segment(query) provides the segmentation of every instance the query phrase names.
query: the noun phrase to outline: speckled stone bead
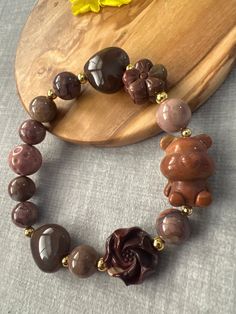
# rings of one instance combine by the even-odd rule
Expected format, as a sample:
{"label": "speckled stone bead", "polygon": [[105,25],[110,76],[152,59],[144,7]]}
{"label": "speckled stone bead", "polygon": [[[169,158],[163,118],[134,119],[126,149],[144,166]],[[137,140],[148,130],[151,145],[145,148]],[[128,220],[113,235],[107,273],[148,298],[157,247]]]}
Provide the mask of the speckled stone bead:
{"label": "speckled stone bead", "polygon": [[180,129],[186,128],[191,119],[191,111],[187,103],[180,99],[167,99],[161,103],[157,111],[156,117],[158,125],[159,125],[161,129],[168,133],[176,132],[182,130]]}
{"label": "speckled stone bead", "polygon": [[71,273],[81,278],[86,278],[92,275],[96,272],[97,268],[96,269],[96,264],[99,258],[98,254],[95,250],[95,249],[89,246],[85,245],[80,245],[73,250],[68,257],[68,266]]}
{"label": "speckled stone bead", "polygon": [[79,96],[81,91],[81,84],[77,76],[70,72],[60,72],[54,79],[53,84],[53,88],[56,95],[62,99],[66,100],[70,100]]}
{"label": "speckled stone bead", "polygon": [[29,112],[32,118],[40,122],[51,122],[55,117],[57,113],[57,108],[55,102],[51,99],[45,96],[39,96],[35,98],[34,98],[30,104],[29,108]]}
{"label": "speckled stone bead", "polygon": [[20,176],[15,178],[9,183],[8,188],[8,192],[11,198],[16,201],[20,202],[24,202],[31,198],[34,194],[36,190],[35,183],[29,178],[24,176]]}
{"label": "speckled stone bead", "polygon": [[46,135],[46,129],[43,124],[35,120],[30,119],[25,121],[21,124],[21,125],[19,129],[19,135],[22,140],[26,143],[31,145],[35,145],[38,144],[43,141]]}
{"label": "speckled stone bead", "polygon": [[11,169],[16,173],[23,176],[32,174],[39,170],[42,164],[42,156],[38,149],[33,146],[26,144],[22,144],[17,146],[10,152],[8,159],[8,162]]}
{"label": "speckled stone bead", "polygon": [[162,237],[164,241],[168,243],[177,244],[179,244],[184,241],[187,240],[190,234],[190,229],[189,220],[187,216],[183,214],[179,210],[175,209],[169,209],[162,211],[157,219],[156,224],[156,228],[158,235]]}
{"label": "speckled stone bead", "polygon": [[37,222],[38,216],[38,209],[36,205],[31,202],[24,202],[16,205],[12,212],[12,220],[18,227],[25,228],[31,226]]}

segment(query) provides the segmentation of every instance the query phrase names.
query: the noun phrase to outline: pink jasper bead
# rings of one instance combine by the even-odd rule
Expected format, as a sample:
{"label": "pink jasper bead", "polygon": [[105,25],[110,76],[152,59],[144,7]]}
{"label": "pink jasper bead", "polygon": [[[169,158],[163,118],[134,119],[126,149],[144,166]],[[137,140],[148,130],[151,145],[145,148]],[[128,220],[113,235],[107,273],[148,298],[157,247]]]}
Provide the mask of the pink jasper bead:
{"label": "pink jasper bead", "polygon": [[17,146],[10,152],[8,159],[8,162],[11,169],[16,173],[20,175],[30,175],[38,171],[42,164],[42,156],[39,150],[33,146],[26,144],[22,144]]}
{"label": "pink jasper bead", "polygon": [[167,99],[161,103],[157,111],[156,117],[158,125],[159,125],[161,129],[168,133],[176,132],[182,130],[180,129],[186,128],[191,119],[191,111],[187,103],[180,99]]}
{"label": "pink jasper bead", "polygon": [[21,125],[19,129],[19,134],[21,139],[26,143],[31,145],[35,145],[38,144],[43,141],[46,135],[46,129],[43,124],[35,120],[30,119],[25,121],[21,124]]}

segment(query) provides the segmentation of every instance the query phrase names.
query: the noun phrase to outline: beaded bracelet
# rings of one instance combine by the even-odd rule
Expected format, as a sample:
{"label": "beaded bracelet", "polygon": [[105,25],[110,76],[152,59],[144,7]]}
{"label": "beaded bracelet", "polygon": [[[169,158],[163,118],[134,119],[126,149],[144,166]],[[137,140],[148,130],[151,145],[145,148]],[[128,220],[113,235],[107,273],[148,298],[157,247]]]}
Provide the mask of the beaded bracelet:
{"label": "beaded bracelet", "polygon": [[[188,216],[192,214],[192,207],[206,207],[211,203],[212,198],[206,179],[214,173],[214,162],[207,152],[213,142],[208,135],[203,134],[192,137],[191,130],[187,127],[191,117],[190,107],[182,100],[176,99],[169,99],[166,92],[167,80],[167,71],[163,65],[153,65],[149,59],[143,59],[131,66],[127,52],[117,47],[111,47],[98,52],[88,60],[84,67],[84,73],[77,75],[67,72],[60,73],[56,76],[53,83],[53,89],[50,89],[47,96],[37,96],[30,104],[29,111],[32,119],[24,121],[19,128],[19,135],[24,143],[17,146],[10,152],[8,159],[10,168],[19,175],[9,183],[8,190],[12,199],[19,202],[12,212],[12,220],[18,226],[24,228],[25,235],[31,238],[31,252],[38,267],[45,272],[55,272],[62,266],[67,267],[70,272],[81,278],[86,278],[92,275],[97,270],[122,279],[126,285],[142,283],[147,276],[154,272],[159,258],[159,252],[163,250],[166,244],[179,244],[189,237],[190,229]],[[153,237],[139,227],[125,228],[114,231],[106,241],[106,252],[101,258],[93,247],[81,245],[70,251],[70,236],[64,228],[55,224],[47,224],[35,229],[31,226],[36,223],[38,216],[38,207],[33,203],[28,201],[34,194],[36,189],[35,184],[28,176],[38,171],[42,163],[42,155],[34,145],[43,141],[46,135],[46,128],[42,123],[50,122],[56,117],[57,109],[54,100],[57,96],[66,100],[80,96],[81,90],[81,85],[88,82],[98,91],[106,93],[114,93],[124,87],[135,103],[157,102],[159,106],[157,112],[157,122],[161,128],[170,134],[161,139],[160,146],[165,152],[165,156],[161,162],[161,171],[168,180],[164,193],[171,205],[175,207],[162,211],[156,221],[157,236]],[[175,132],[181,132],[179,137],[171,134]]]}

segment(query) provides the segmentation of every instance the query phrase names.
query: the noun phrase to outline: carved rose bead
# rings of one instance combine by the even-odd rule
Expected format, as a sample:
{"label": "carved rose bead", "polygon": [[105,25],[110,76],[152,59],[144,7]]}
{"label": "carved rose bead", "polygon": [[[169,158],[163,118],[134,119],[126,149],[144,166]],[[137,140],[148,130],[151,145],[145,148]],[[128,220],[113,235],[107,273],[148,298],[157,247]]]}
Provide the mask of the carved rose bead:
{"label": "carved rose bead", "polygon": [[116,230],[107,240],[106,245],[106,253],[104,257],[104,261],[108,270],[108,274],[114,277],[117,277],[123,280],[126,285],[138,284],[143,282],[146,277],[155,271],[156,266],[158,262],[158,252],[153,246],[152,240],[149,234],[137,227],[128,228],[120,229]]}
{"label": "carved rose bead", "polygon": [[158,65],[153,65],[151,61],[147,59],[144,59],[137,62],[132,69],[126,70],[123,76],[123,80],[126,91],[128,92],[133,100],[137,104],[142,104],[149,101],[154,102],[158,93],[165,90],[166,84],[167,72],[164,66],[160,64]]}

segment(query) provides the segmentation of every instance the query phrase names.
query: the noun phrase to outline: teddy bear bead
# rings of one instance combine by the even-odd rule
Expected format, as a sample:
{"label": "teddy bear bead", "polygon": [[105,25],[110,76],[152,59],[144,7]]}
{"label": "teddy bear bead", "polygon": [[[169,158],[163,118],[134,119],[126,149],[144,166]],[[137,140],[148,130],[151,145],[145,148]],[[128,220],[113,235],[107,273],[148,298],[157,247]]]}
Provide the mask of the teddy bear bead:
{"label": "teddy bear bead", "polygon": [[191,119],[191,111],[187,103],[180,99],[167,99],[161,103],[157,111],[156,117],[158,125],[159,125],[162,130],[168,133],[177,132],[181,130],[182,129],[186,128]]}

